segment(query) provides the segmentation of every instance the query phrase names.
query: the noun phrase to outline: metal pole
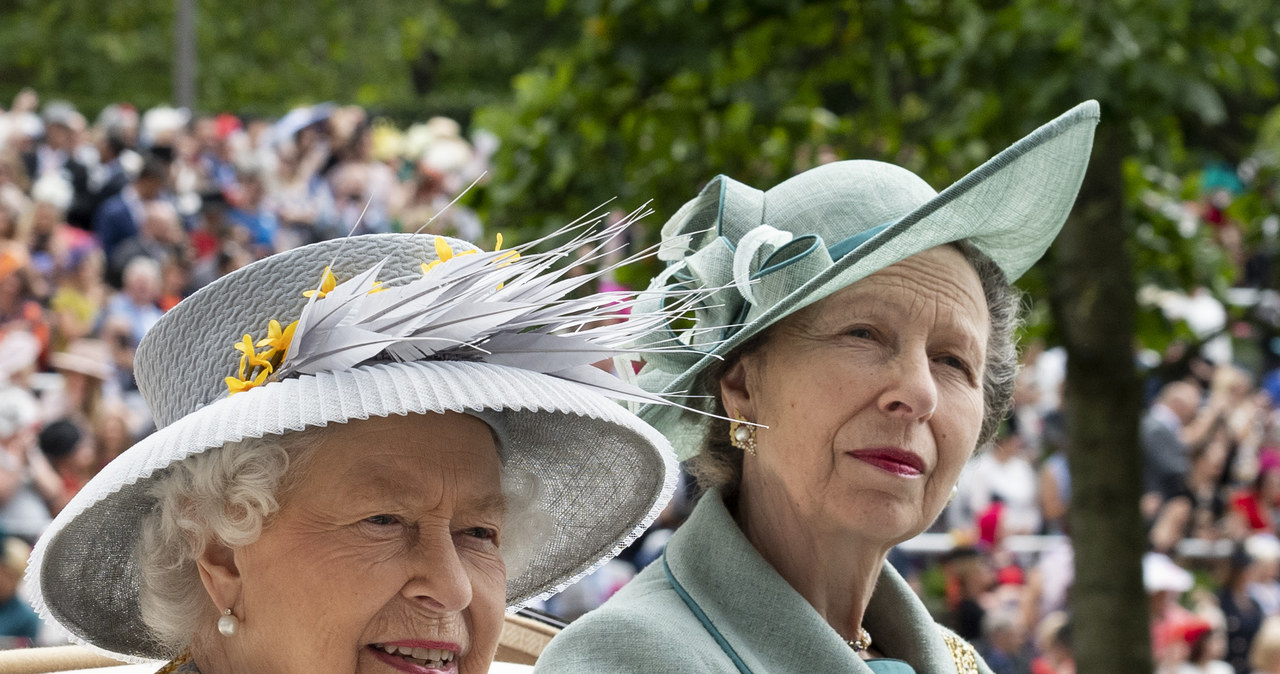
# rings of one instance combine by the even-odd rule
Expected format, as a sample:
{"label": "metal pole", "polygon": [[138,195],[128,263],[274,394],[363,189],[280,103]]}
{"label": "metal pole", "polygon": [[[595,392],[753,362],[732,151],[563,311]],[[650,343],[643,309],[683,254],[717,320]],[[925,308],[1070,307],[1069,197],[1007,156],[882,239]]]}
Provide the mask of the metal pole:
{"label": "metal pole", "polygon": [[175,105],[195,111],[196,40],[195,25],[195,0],[176,0],[174,32],[175,42],[173,80],[173,95]]}

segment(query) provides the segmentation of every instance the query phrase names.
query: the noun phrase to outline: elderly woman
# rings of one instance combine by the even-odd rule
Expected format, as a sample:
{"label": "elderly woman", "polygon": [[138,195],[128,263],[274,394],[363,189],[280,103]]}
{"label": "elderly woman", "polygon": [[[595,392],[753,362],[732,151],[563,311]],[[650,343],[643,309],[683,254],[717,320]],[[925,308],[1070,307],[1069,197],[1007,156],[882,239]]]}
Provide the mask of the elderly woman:
{"label": "elderly woman", "polygon": [[705,491],[687,523],[671,538],[664,555],[598,610],[563,631],[539,660],[538,669],[550,672],[988,672],[970,645],[936,624],[902,578],[884,560],[892,547],[923,532],[946,505],[966,460],[995,431],[1011,397],[1016,361],[1012,337],[1017,299],[1008,285],[1043,253],[1064,221],[1083,177],[1098,113],[1096,103],[1086,103],[1033,133],[939,195],[903,168],[865,160],[818,166],[763,193],[721,176],[665,225],[662,255],[671,265],[652,285],[658,301],[684,288],[717,288],[683,338],[703,354],[649,357],[640,382],[652,391],[691,392],[714,402],[719,421],[649,408],[649,418],[670,437]]}
{"label": "elderly woman", "polygon": [[57,517],[33,553],[31,582],[37,609],[83,644],[130,661],[170,660],[160,671],[217,674],[256,672],[485,672],[491,667],[507,610],[558,590],[611,556],[656,516],[674,484],[675,463],[662,436],[602,394],[654,401],[659,399],[613,379],[589,365],[627,345],[632,328],[613,320],[633,303],[615,296],[562,300],[586,280],[564,280],[550,265],[581,245],[581,237],[547,253],[480,252],[468,243],[439,237],[387,234],[318,243],[265,259],[224,277],[175,307],[148,333],[137,353],[138,381],[160,429],[107,465]]}

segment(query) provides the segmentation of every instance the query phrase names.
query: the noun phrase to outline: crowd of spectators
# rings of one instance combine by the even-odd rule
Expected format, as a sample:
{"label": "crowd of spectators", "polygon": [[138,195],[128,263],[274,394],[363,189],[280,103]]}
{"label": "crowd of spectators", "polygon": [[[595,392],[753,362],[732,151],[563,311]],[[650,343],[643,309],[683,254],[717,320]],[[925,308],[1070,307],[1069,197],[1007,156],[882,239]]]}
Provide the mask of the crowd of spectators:
{"label": "crowd of spectators", "polygon": [[[0,116],[0,534],[0,635],[16,646],[37,639],[34,617],[15,595],[25,556],[47,523],[96,471],[153,428],[131,375],[135,348],[148,329],[181,298],[235,268],[283,249],[350,233],[429,230],[479,242],[485,234],[474,212],[447,204],[481,175],[498,139],[480,133],[467,140],[452,120],[437,118],[402,131],[353,107],[320,105],[296,109],[278,120],[245,120],[231,115],[195,116],[166,106],[141,112],[125,104],[106,107],[92,122],[66,102],[40,103],[34,92],[24,90]],[[1233,366],[1228,348],[1179,343],[1147,362],[1151,393],[1141,422],[1141,448],[1145,461],[1143,512],[1150,529],[1143,577],[1151,603],[1153,648],[1161,672],[1280,672],[1280,420],[1280,375]],[[992,446],[979,453],[965,470],[957,494],[934,530],[951,542],[941,550],[904,545],[890,558],[934,605],[940,619],[974,642],[999,674],[1073,672],[1069,602],[1073,577],[1069,514],[1072,493],[1061,392],[1066,366],[1062,350],[1027,345],[1013,413]],[[570,619],[596,606],[656,556],[691,504],[680,496],[650,532],[615,561],[547,603],[547,608]],[[1218,321],[1212,303],[1194,294],[1182,296],[1188,309]]]}

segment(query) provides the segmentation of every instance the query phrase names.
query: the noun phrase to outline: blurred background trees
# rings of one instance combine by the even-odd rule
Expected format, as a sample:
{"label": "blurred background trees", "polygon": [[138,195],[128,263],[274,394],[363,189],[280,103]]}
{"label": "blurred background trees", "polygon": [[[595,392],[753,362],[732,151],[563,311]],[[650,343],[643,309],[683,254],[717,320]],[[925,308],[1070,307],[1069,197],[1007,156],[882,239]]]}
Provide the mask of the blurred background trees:
{"label": "blurred background trees", "polygon": [[[494,227],[528,237],[613,199],[626,210],[652,200],[649,243],[663,220],[713,176],[723,173],[763,189],[818,162],[869,157],[901,164],[942,188],[1029,130],[1084,99],[1098,98],[1104,111],[1094,161],[1075,214],[1048,259],[1023,280],[1032,302],[1028,332],[1070,350],[1067,406],[1072,416],[1073,529],[1077,535],[1076,641],[1081,671],[1150,671],[1139,561],[1145,537],[1136,506],[1140,488],[1136,425],[1141,396],[1131,353],[1134,342],[1159,350],[1185,329],[1136,299],[1140,287],[1206,289],[1225,300],[1234,285],[1276,286],[1273,274],[1244,280],[1244,251],[1276,246],[1274,181],[1280,162],[1280,91],[1280,5],[1252,0],[1013,0],[808,1],[792,0],[460,0],[291,3],[225,0],[199,5],[197,97],[201,111],[278,116],[294,105],[326,100],[355,103],[400,121],[444,114],[496,133],[502,142],[489,183],[467,197]],[[15,0],[0,12],[0,101],[28,85],[90,111],[121,99],[144,107],[170,100],[173,5],[135,0],[87,4],[64,0]],[[1225,216],[1238,224],[1234,244],[1192,226],[1182,203],[1222,186],[1213,161],[1248,167],[1256,188],[1232,202]],[[1275,330],[1242,302],[1230,310],[1258,330]],[[1268,354],[1244,354],[1264,366]]]}

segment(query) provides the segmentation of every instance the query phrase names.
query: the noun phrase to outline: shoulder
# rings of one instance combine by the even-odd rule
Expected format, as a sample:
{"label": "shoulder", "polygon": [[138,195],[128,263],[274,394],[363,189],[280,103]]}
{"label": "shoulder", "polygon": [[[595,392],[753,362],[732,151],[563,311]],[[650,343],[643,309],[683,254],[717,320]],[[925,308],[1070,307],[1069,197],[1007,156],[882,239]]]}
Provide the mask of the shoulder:
{"label": "shoulder", "polygon": [[690,652],[704,650],[695,635],[706,633],[672,590],[656,562],[601,607],[583,616],[559,633],[540,656],[536,668],[536,672],[667,672],[688,671]]}

